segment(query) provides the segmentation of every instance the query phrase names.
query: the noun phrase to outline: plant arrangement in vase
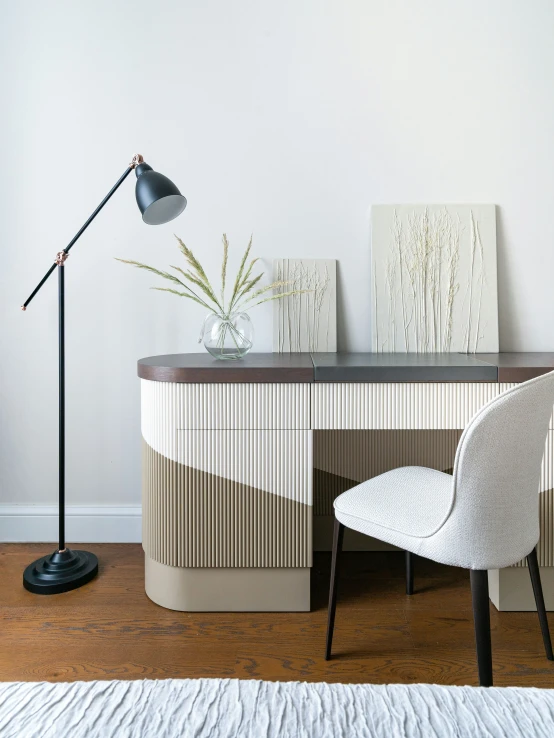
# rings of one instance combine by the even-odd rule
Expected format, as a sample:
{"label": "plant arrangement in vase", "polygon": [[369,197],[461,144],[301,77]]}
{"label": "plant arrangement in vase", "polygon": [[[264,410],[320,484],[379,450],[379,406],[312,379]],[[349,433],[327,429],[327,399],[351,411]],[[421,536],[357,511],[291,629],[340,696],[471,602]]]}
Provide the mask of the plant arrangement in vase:
{"label": "plant arrangement in vase", "polygon": [[265,273],[253,274],[253,270],[258,258],[249,259],[252,246],[252,236],[244,253],[234,281],[230,297],[226,301],[227,272],[229,249],[229,243],[226,234],[223,234],[223,256],[221,272],[221,285],[218,294],[212,286],[203,267],[193,253],[180,238],[176,236],[179,248],[186,261],[186,269],[170,265],[176,274],[164,271],[133,260],[117,259],[119,261],[148,271],[171,282],[173,287],[153,287],[152,289],[168,292],[192,300],[210,311],[204,320],[199,339],[213,356],[219,359],[240,359],[252,348],[254,335],[253,326],[247,311],[256,306],[266,302],[309,291],[296,289],[284,290],[292,283],[288,281],[275,281],[265,286],[258,286]]}

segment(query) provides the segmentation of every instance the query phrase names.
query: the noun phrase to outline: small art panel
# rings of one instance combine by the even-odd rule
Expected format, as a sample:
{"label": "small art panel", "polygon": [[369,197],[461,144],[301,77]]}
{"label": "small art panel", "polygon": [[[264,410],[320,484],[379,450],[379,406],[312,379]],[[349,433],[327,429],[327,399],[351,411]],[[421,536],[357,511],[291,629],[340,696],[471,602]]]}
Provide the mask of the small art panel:
{"label": "small art panel", "polygon": [[460,352],[464,353],[495,352],[499,351],[496,249],[496,222],[494,205],[378,205],[372,207],[372,351],[377,352]]}
{"label": "small art panel", "polygon": [[280,288],[285,292],[291,290],[306,290],[306,292],[279,299],[273,301],[273,351],[280,353],[303,352],[336,352],[336,261],[315,259],[275,259],[273,277],[275,281],[289,283]]}

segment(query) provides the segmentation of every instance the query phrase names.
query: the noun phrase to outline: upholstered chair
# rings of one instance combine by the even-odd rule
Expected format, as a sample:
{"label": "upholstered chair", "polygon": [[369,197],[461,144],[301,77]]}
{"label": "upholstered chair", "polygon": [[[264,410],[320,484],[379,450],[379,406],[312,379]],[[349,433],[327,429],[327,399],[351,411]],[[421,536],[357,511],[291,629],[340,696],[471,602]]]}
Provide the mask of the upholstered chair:
{"label": "upholstered chair", "polygon": [[547,658],[553,661],[553,655],[535,548],[539,538],[539,504],[538,489],[543,453],[554,402],[554,371],[510,389],[484,406],[469,422],[459,441],[452,475],[423,467],[404,467],[379,475],[341,494],[334,502],[335,519],[326,652],[326,659],[330,659],[335,615],[339,560],[345,526],[399,547],[407,552],[407,592],[411,593],[413,585],[411,554],[416,554],[440,563],[469,569],[472,595],[479,678],[481,686],[491,686],[493,682],[487,570],[508,567],[527,557]]}

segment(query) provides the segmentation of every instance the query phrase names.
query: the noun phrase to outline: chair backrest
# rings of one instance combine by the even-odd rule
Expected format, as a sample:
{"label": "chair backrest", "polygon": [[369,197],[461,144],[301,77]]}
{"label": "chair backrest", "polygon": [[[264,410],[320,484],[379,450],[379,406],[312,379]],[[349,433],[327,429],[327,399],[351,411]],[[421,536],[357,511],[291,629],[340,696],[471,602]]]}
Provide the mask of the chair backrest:
{"label": "chair backrest", "polygon": [[554,403],[554,371],[510,389],[483,407],[473,418],[463,432],[457,450],[454,467],[454,495],[453,506],[442,532],[451,537],[463,565],[475,569],[499,568],[512,565],[531,552],[539,538],[539,505],[538,492],[543,454]]}

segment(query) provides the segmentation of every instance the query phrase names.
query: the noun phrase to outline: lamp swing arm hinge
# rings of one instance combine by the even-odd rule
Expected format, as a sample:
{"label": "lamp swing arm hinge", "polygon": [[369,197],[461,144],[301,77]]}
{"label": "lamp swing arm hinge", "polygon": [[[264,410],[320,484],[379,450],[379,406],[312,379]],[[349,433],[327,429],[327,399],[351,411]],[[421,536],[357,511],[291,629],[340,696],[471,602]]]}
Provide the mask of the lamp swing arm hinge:
{"label": "lamp swing arm hinge", "polygon": [[133,155],[132,159],[129,165],[130,168],[134,169],[139,165],[144,162],[143,156],[140,154],[137,154]]}

